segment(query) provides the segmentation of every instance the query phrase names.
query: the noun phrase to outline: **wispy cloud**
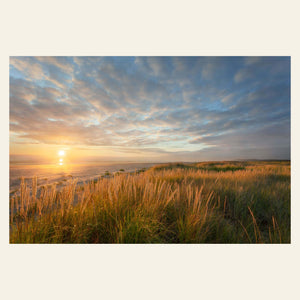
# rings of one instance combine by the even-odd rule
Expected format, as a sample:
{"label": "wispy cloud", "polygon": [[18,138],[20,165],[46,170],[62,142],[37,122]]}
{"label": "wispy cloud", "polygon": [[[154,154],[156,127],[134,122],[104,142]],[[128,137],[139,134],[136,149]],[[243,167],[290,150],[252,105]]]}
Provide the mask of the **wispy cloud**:
{"label": "wispy cloud", "polygon": [[102,146],[111,147],[125,153],[155,153],[174,160],[179,159],[195,160],[225,156],[236,157],[248,155],[252,158],[256,156],[289,158],[290,146],[290,59],[285,57],[121,57],[11,57],[10,62],[10,131],[14,136],[14,143],[23,142],[65,145],[98,147]]}

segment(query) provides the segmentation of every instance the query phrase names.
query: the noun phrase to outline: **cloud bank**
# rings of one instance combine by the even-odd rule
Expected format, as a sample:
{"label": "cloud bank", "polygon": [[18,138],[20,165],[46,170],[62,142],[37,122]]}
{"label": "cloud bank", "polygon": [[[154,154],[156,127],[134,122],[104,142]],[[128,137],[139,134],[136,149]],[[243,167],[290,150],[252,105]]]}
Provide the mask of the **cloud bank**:
{"label": "cloud bank", "polygon": [[148,157],[150,152],[156,159],[171,160],[254,159],[290,159],[290,57],[10,57],[10,128],[11,150],[31,144],[67,145],[71,147],[101,148],[114,149],[121,153],[132,153],[133,159],[137,152]]}

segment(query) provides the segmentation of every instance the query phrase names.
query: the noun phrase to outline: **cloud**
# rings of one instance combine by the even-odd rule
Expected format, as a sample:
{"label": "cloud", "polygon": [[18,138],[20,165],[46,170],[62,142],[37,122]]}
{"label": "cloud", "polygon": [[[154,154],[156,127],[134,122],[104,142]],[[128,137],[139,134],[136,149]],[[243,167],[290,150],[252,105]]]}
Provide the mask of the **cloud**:
{"label": "cloud", "polygon": [[202,77],[203,79],[208,80],[212,78],[215,70],[215,65],[211,63],[207,63],[209,64],[206,64],[202,71]]}
{"label": "cloud", "polygon": [[256,56],[252,56],[250,57],[245,57],[245,65],[249,65],[256,64],[262,61],[263,59],[262,57]]}
{"label": "cloud", "polygon": [[72,58],[65,57],[41,56],[40,57],[36,57],[35,56],[36,60],[45,65],[46,63],[48,66],[52,66],[57,68],[61,71],[67,74],[72,74],[74,71],[74,66],[72,63]]}
{"label": "cloud", "polygon": [[237,82],[238,83],[243,81],[246,80],[246,79],[251,77],[251,73],[249,73],[247,69],[241,69],[243,70],[239,70],[235,75],[234,78],[235,82]]}
{"label": "cloud", "polygon": [[274,83],[276,81],[288,80],[289,75],[290,71],[290,57],[246,57],[244,60],[244,64],[237,70],[234,76],[235,83],[239,83],[253,81],[257,83],[255,84],[261,85]]}
{"label": "cloud", "polygon": [[222,102],[226,104],[231,103],[235,97],[236,95],[235,93],[231,93],[225,96],[225,97],[221,99],[221,103]]}
{"label": "cloud", "polygon": [[14,67],[15,68],[19,71],[27,75],[28,80],[39,80],[43,78],[44,76],[44,72],[43,67],[32,58],[30,57],[10,57],[10,66]]}
{"label": "cloud", "polygon": [[[283,147],[282,141],[288,143],[290,134],[290,86],[289,59],[285,58],[194,57],[12,57],[10,61],[11,65],[10,82],[10,132],[16,136],[16,142],[28,141],[38,143],[116,147],[125,153],[133,149],[145,153],[150,150],[170,158],[195,159],[204,155],[211,156],[206,149],[210,149],[217,157],[222,154],[223,147],[232,156],[248,153],[248,149],[260,149],[261,153],[277,153],[288,153],[289,146]],[[263,146],[263,141],[269,145]]]}

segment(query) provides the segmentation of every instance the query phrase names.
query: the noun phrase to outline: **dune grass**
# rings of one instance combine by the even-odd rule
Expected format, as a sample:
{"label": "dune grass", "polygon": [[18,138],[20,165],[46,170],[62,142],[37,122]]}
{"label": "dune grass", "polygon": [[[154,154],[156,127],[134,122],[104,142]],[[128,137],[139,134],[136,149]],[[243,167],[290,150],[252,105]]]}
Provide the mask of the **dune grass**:
{"label": "dune grass", "polygon": [[97,181],[86,182],[82,187],[74,180],[59,190],[54,185],[44,186],[37,197],[37,178],[33,178],[32,188],[28,188],[22,179],[19,195],[15,194],[10,200],[10,243],[290,243],[290,162],[209,162],[194,164],[169,164],[157,166],[145,171],[132,174],[118,173],[110,178],[101,178]]}

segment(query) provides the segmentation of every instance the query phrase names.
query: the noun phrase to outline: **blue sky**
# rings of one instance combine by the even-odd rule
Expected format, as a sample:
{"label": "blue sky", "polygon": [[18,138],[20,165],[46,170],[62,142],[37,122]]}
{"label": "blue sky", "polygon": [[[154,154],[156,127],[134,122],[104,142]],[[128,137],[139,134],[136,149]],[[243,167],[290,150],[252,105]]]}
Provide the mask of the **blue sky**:
{"label": "blue sky", "polygon": [[189,161],[243,159],[290,159],[290,57],[10,57],[10,155],[41,155],[42,149],[53,149],[64,148],[78,157],[146,161]]}

